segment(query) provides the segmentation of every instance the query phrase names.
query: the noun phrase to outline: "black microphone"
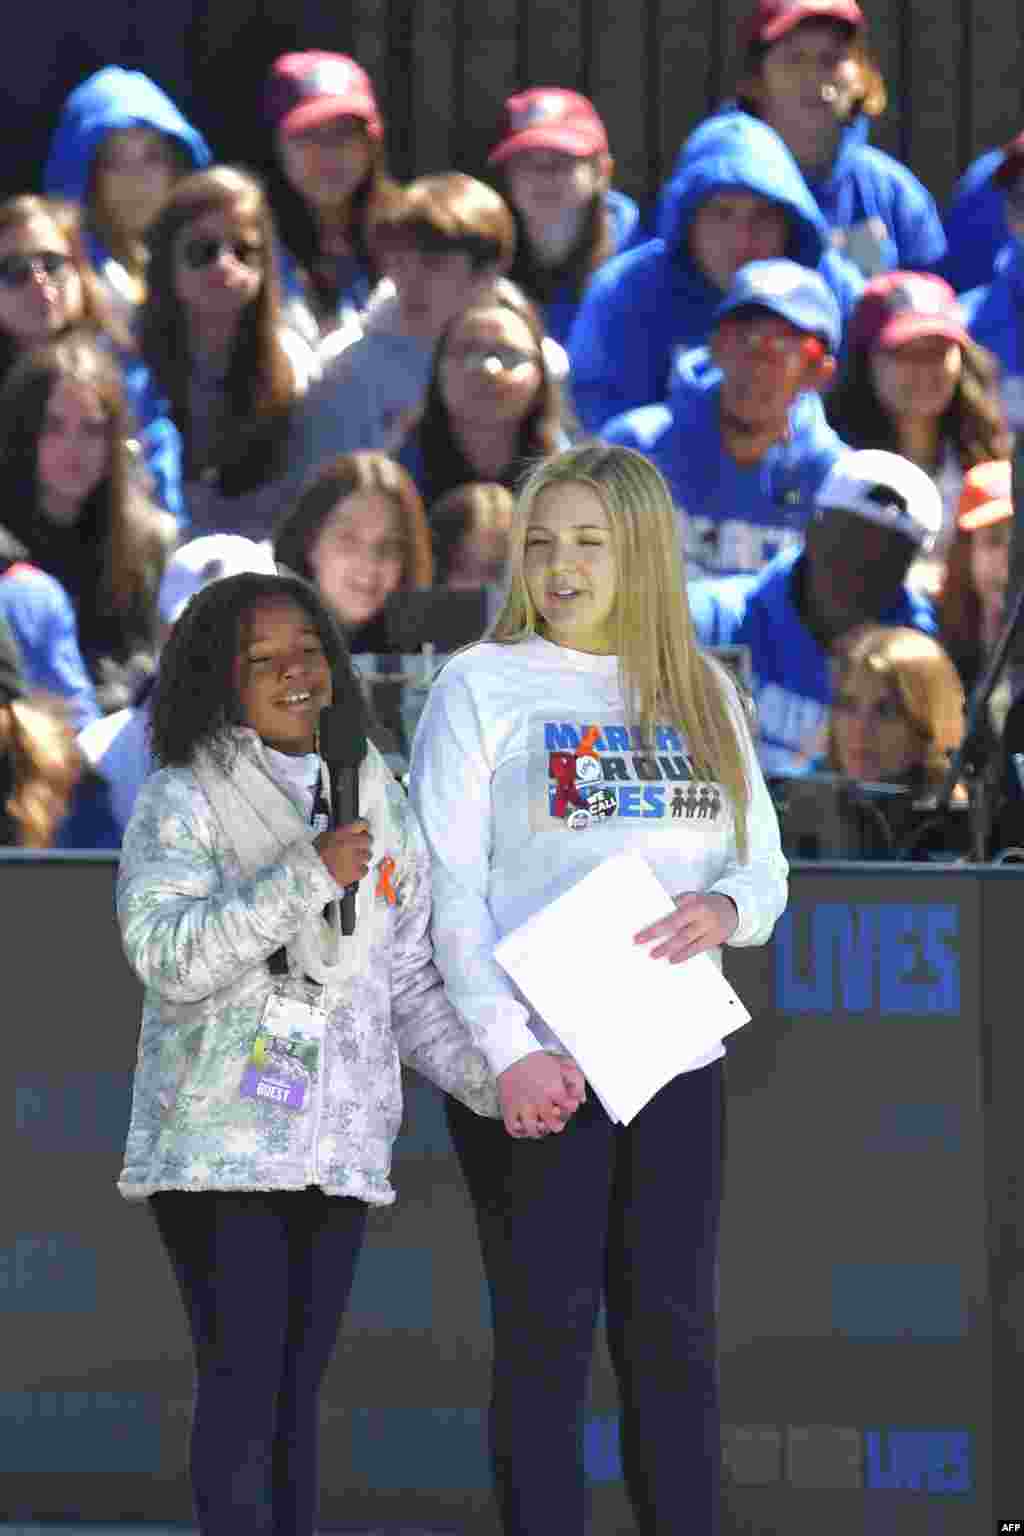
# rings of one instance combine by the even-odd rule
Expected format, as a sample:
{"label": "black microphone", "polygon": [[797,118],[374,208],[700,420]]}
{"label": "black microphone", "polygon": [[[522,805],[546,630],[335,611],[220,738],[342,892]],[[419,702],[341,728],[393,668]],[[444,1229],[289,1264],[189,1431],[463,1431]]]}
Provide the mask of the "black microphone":
{"label": "black microphone", "polygon": [[[366,738],[361,720],[357,723],[353,721],[351,711],[344,710],[342,700],[325,708],[320,717],[320,751],[327,765],[331,794],[331,826],[335,827],[352,822],[359,817],[359,778],[360,766],[366,753]],[[343,935],[350,936],[355,929],[357,881],[345,887],[341,900],[341,928]]]}

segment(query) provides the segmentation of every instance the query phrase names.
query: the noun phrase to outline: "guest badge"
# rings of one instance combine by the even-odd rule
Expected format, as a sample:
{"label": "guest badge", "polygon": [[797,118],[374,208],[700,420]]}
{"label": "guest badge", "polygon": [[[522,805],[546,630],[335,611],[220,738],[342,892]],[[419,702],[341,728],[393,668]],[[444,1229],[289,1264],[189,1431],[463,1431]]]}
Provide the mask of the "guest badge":
{"label": "guest badge", "polygon": [[242,1078],[239,1095],[267,1104],[296,1111],[307,1109],[318,1078],[320,1055],[326,1024],[326,1013],[318,1004],[276,991],[269,996]]}

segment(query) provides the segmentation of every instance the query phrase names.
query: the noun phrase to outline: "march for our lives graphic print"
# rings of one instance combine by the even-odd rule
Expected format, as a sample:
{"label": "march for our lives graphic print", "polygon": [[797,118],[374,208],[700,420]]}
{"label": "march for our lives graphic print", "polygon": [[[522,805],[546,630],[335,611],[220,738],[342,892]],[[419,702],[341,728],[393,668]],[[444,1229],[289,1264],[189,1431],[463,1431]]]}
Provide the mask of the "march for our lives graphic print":
{"label": "march for our lives graphic print", "polygon": [[545,764],[547,817],[563,822],[572,832],[589,830],[622,819],[705,824],[717,820],[722,809],[722,793],[716,784],[694,779],[693,764],[680,733],[668,726],[658,726],[647,743],[623,721],[569,722],[535,717],[530,759]]}

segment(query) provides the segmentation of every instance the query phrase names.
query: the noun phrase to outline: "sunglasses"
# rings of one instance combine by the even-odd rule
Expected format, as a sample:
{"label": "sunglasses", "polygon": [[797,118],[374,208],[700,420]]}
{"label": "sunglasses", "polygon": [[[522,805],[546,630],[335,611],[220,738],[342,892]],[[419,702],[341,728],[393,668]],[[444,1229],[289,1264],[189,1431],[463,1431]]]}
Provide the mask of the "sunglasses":
{"label": "sunglasses", "polygon": [[11,254],[0,259],[0,282],[5,288],[12,289],[24,286],[35,274],[40,273],[52,278],[65,276],[71,263],[71,257],[65,252],[41,251],[25,254]]}
{"label": "sunglasses", "polygon": [[182,257],[186,265],[193,271],[203,270],[216,262],[224,251],[230,252],[236,262],[250,268],[262,267],[264,253],[262,245],[240,240],[229,241],[211,238],[197,237],[186,242],[182,249]]}
{"label": "sunglasses", "polygon": [[540,360],[536,354],[511,347],[493,346],[448,353],[443,361],[470,371],[481,371],[492,361],[497,363],[501,371],[508,372],[513,371],[527,364],[539,364]]}
{"label": "sunglasses", "polygon": [[820,362],[826,354],[825,344],[816,337],[796,334],[788,335],[739,322],[733,325],[726,321],[723,325],[729,340],[748,354],[766,360],[780,360],[798,355],[807,363]]}

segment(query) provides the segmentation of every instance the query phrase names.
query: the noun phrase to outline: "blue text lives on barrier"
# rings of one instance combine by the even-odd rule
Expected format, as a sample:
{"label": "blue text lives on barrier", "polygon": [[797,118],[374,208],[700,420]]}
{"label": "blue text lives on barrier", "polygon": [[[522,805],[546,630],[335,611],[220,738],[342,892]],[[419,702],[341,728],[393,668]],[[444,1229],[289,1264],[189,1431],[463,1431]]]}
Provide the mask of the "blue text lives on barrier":
{"label": "blue text lives on barrier", "polygon": [[960,1009],[959,912],[955,904],[848,903],[823,902],[813,906],[790,907],[776,927],[776,1008],[783,1013],[878,1013],[882,1015],[957,1015]]}

